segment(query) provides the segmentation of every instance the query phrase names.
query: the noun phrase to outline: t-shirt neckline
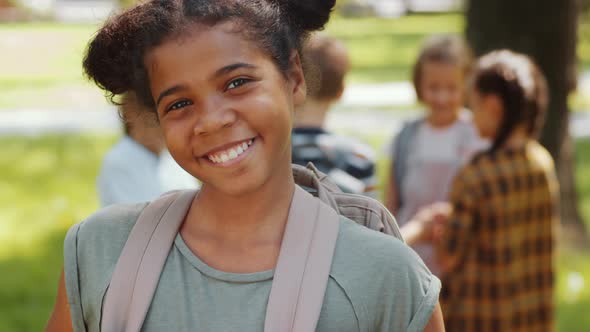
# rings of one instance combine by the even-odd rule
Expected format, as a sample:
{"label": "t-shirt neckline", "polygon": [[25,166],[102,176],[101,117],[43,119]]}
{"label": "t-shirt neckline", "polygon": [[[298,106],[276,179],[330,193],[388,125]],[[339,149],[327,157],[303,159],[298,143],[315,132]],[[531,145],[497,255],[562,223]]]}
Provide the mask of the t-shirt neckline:
{"label": "t-shirt neckline", "polygon": [[176,237],[174,242],[176,247],[187,260],[194,267],[206,276],[222,281],[233,283],[251,283],[260,282],[273,279],[275,269],[258,272],[250,273],[234,273],[218,270],[209,266],[193,253],[187,245],[179,232]]}

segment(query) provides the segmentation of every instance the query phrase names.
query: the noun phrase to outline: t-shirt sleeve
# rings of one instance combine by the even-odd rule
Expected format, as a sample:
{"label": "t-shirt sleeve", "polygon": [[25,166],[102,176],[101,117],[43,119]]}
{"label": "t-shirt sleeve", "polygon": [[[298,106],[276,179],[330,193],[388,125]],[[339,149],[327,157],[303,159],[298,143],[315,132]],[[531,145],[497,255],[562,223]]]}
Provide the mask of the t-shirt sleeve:
{"label": "t-shirt sleeve", "polygon": [[396,247],[393,264],[393,269],[389,275],[387,290],[383,290],[375,296],[384,298],[384,304],[382,316],[376,318],[377,326],[369,330],[383,332],[394,331],[422,332],[430,320],[438,301],[441,288],[441,281],[430,272],[421,259],[411,248],[400,242]]}
{"label": "t-shirt sleeve", "polygon": [[135,204],[133,205],[115,205],[99,210],[81,222],[71,227],[67,233],[64,243],[64,275],[67,298],[70,308],[71,318],[75,332],[95,331],[99,323],[102,300],[110,279],[112,272],[133,225],[146,204]]}
{"label": "t-shirt sleeve", "polygon": [[473,240],[473,228],[477,214],[477,210],[476,205],[479,198],[477,188],[479,187],[473,183],[473,177],[472,166],[468,165],[460,172],[456,176],[450,192],[449,199],[453,209],[452,214],[445,227],[441,238],[437,246],[437,255],[447,261],[454,262],[460,262],[467,250],[464,248],[468,248],[469,242]]}
{"label": "t-shirt sleeve", "polygon": [[76,224],[68,230],[64,243],[64,270],[66,290],[72,323],[75,332],[85,332],[86,330],[82,309],[80,287],[79,280],[78,261],[77,257],[78,253],[77,249],[78,245],[78,234],[80,225]]}
{"label": "t-shirt sleeve", "polygon": [[413,315],[406,331],[411,332],[415,331],[418,332],[422,332],[430,320],[438,301],[441,287],[441,283],[438,278],[431,273],[424,267],[424,271],[418,274],[414,280],[413,278],[413,287],[417,301],[414,302]]}

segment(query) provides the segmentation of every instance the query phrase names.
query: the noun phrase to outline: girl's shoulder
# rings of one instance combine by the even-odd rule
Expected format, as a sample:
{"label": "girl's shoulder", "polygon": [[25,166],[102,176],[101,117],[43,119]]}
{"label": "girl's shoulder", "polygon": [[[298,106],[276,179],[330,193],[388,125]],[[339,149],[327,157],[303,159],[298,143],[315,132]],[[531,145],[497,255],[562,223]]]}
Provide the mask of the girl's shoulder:
{"label": "girl's shoulder", "polygon": [[419,257],[408,245],[396,238],[370,229],[359,225],[349,219],[342,217],[340,229],[334,257],[332,274],[343,277],[351,274],[351,269],[355,272],[366,274],[370,276],[374,274],[387,274],[392,273],[398,277],[405,274],[412,269],[415,274],[430,274]]}
{"label": "girl's shoulder", "polygon": [[342,217],[341,225],[330,276],[343,290],[355,308],[362,308],[366,310],[358,312],[366,315],[366,321],[377,321],[384,317],[389,317],[380,324],[387,330],[422,330],[428,321],[437,302],[441,286],[440,282],[427,268],[420,258],[408,245],[393,237],[371,230]]}
{"label": "girl's shoulder", "polygon": [[[64,243],[64,272],[67,295],[73,321],[76,327],[82,326],[84,321],[99,322],[100,318],[96,316],[100,311],[100,305],[105,291],[108,286],[112,273],[132,228],[143,209],[147,203],[130,205],[112,205],[99,210],[83,221],[72,226],[67,233]],[[87,330],[94,330],[95,326],[89,326]]]}
{"label": "girl's shoulder", "polygon": [[85,271],[89,274],[95,274],[97,277],[113,269],[132,229],[138,217],[147,203],[138,204],[112,205],[99,210],[80,223],[74,225],[69,229],[64,242],[64,264],[66,270],[75,269],[79,271]]}
{"label": "girl's shoulder", "polygon": [[84,220],[70,228],[69,233],[75,232],[75,235],[78,241],[83,241],[85,244],[98,242],[103,246],[112,244],[119,242],[125,242],[131,230],[140,214],[148,203],[139,203],[137,204],[117,204],[108,206],[100,209]]}
{"label": "girl's shoulder", "polygon": [[527,158],[536,164],[540,168],[547,171],[553,172],[555,169],[554,161],[551,155],[548,150],[536,141],[531,140],[526,146],[526,150]]}

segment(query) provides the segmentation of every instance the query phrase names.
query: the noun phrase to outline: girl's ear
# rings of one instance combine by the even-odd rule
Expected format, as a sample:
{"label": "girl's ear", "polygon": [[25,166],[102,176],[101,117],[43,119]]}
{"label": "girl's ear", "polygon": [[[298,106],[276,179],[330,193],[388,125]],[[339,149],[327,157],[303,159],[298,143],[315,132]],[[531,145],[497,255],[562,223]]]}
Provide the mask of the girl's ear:
{"label": "girl's ear", "polygon": [[289,83],[289,87],[293,95],[293,99],[295,106],[301,106],[305,101],[307,93],[307,88],[303,70],[299,53],[297,51],[293,51],[290,57],[290,63],[289,70],[287,74],[287,78]]}

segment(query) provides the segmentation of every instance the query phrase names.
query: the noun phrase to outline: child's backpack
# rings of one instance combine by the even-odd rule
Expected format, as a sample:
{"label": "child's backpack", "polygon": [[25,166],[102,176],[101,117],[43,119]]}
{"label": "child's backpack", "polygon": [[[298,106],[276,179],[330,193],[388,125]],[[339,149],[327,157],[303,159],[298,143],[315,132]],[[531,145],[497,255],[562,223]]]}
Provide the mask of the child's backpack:
{"label": "child's backpack", "polygon": [[317,197],[324,203],[336,210],[338,214],[356,222],[358,224],[379,232],[393,236],[403,241],[397,222],[390,212],[377,200],[362,195],[346,193],[342,192],[336,184],[325,174],[321,172],[310,162],[306,167],[298,165],[292,165],[294,178],[296,184],[302,187]]}
{"label": "child's backpack", "polygon": [[304,166],[311,163],[324,174],[328,174],[332,183],[336,184],[345,193],[361,194],[372,197],[376,194],[375,190],[376,180],[376,165],[375,154],[372,148],[365,144],[352,138],[326,132],[318,128],[294,128],[292,132],[292,163]]}
{"label": "child's backpack", "polygon": [[[359,224],[402,240],[396,221],[386,208],[374,199],[365,196],[342,193],[334,183],[310,164],[307,168],[293,164],[293,173],[297,186],[294,195],[276,267],[267,308],[264,331],[269,332],[310,332],[315,331],[323,302],[339,228],[341,215]],[[149,308],[165,262],[175,237],[197,191],[177,191],[165,194],[145,207],[132,230],[116,265],[104,300],[101,330],[112,332],[139,332]]]}

